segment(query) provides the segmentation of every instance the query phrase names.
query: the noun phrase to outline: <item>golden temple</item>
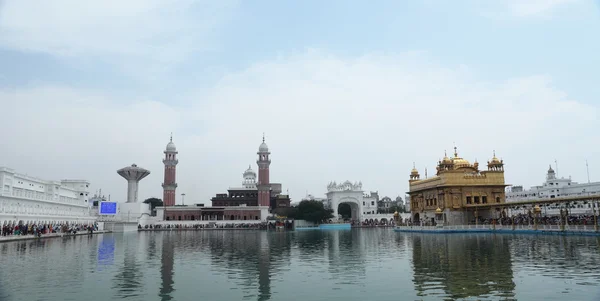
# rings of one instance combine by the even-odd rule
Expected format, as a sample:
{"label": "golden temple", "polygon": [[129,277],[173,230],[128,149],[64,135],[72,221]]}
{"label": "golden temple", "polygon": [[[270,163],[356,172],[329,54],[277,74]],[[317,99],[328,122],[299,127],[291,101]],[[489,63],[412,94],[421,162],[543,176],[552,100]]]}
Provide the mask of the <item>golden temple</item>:
{"label": "golden temple", "polygon": [[470,205],[498,203],[505,203],[505,189],[504,170],[504,161],[497,158],[494,151],[493,158],[487,162],[487,170],[480,171],[478,162],[471,163],[458,155],[457,148],[454,146],[454,156],[450,158],[445,154],[443,159],[438,162],[435,176],[421,180],[418,170],[413,166],[410,176],[409,184],[410,206],[413,224],[434,225],[444,224],[449,225],[465,224],[476,221],[476,219],[497,218],[502,213],[497,209],[488,208],[479,210],[470,208]]}

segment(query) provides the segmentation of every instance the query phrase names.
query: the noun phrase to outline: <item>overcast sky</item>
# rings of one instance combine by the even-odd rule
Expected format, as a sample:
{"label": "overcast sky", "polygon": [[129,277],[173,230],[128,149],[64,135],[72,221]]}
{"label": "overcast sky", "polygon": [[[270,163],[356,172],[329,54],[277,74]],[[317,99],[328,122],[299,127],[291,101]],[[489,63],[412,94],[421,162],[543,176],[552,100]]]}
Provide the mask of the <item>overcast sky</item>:
{"label": "overcast sky", "polygon": [[127,185],[115,170],[136,163],[152,172],[140,185],[139,198],[162,197],[163,153],[171,131],[179,153],[177,194],[186,193],[186,203],[208,203],[211,196],[241,185],[243,171],[251,164],[256,171],[256,154],[264,132],[272,153],[271,180],[282,184],[296,202],[308,193],[322,197],[329,181],[362,181],[364,190],[379,191],[381,196],[404,196],[413,162],[420,171],[434,175],[436,162],[456,143],[461,157],[484,164],[494,152],[506,162],[506,183],[529,186],[543,183],[548,165],[558,160],[558,175],[586,182],[586,158],[589,163],[591,181],[600,181],[599,130],[600,2],[579,0],[431,1],[165,1],[161,0],[95,1],[13,1],[0,1],[0,125],[1,129],[0,165],[45,179],[83,178],[92,182],[92,192],[100,188],[114,200],[125,201]]}

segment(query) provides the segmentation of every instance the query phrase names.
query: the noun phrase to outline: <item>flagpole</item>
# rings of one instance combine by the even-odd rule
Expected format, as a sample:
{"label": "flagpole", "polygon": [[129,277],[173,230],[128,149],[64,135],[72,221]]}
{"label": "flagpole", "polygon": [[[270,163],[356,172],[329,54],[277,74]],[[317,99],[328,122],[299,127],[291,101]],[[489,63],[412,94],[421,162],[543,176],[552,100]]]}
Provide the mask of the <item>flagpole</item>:
{"label": "flagpole", "polygon": [[586,168],[587,172],[588,184],[590,183],[589,168],[588,162],[586,159]]}

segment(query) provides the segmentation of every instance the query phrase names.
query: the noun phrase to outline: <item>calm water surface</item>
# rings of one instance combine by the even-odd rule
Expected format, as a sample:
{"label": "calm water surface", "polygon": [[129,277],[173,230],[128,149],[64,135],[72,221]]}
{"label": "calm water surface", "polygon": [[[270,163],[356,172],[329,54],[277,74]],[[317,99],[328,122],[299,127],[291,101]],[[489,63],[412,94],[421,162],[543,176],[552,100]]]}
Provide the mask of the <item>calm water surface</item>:
{"label": "calm water surface", "polygon": [[600,300],[600,237],[523,236],[484,234],[447,235],[396,233],[389,229],[355,229],[357,230],[280,232],[240,231],[153,232],[95,235],[0,244],[0,300],[221,300],[225,301],[242,300],[493,300]]}

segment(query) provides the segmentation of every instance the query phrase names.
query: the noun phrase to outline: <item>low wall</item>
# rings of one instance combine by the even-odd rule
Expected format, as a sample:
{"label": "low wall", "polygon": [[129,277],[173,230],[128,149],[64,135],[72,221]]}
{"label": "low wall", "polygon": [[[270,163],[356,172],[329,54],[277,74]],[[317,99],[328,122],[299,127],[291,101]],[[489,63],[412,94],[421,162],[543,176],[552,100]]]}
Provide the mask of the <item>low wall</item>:
{"label": "low wall", "polygon": [[530,225],[520,225],[513,227],[509,225],[508,226],[494,225],[459,225],[455,226],[396,226],[393,231],[400,232],[438,233],[442,234],[461,233],[492,233],[531,234],[569,235],[600,236],[600,232],[595,230],[594,226],[567,226],[563,228],[557,225],[542,225],[538,226]]}
{"label": "low wall", "polygon": [[349,223],[340,223],[338,224],[323,224],[319,225],[319,229],[324,230],[350,230],[351,228],[351,224]]}

